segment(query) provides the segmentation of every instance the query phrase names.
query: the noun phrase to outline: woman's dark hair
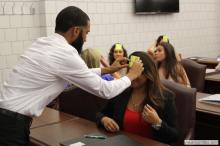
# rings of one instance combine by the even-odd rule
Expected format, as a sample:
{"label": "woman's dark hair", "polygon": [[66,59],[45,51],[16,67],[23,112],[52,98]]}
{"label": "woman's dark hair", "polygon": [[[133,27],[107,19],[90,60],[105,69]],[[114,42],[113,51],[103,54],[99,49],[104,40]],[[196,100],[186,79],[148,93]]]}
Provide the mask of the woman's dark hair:
{"label": "woman's dark hair", "polygon": [[[161,35],[157,38],[156,43],[156,47],[159,45],[164,36],[165,35]],[[168,42],[169,44],[169,39]]]}
{"label": "woman's dark hair", "polygon": [[164,97],[163,95],[165,88],[162,84],[160,80],[160,79],[157,68],[156,64],[152,58],[146,52],[142,52],[136,51],[138,52],[133,52],[129,57],[129,59],[131,55],[138,56],[142,61],[144,69],[143,74],[146,75],[147,79],[146,85],[146,89],[147,97],[144,102],[143,105],[150,104],[151,106],[159,111],[160,111],[163,109],[164,105]]}
{"label": "woman's dark hair", "polygon": [[[111,65],[112,65],[115,60],[114,57],[114,51],[116,44],[120,44],[121,43],[117,43],[115,44],[111,47],[108,57],[110,66]],[[124,53],[124,57],[127,57],[127,52],[123,45],[122,44],[122,48]]]}
{"label": "woman's dark hair", "polygon": [[[170,76],[175,82],[181,83],[181,82],[185,85],[187,85],[187,80],[184,75],[183,67],[181,65],[177,60],[174,48],[172,45],[173,44],[163,42],[158,45],[158,46],[162,46],[164,48],[165,56],[166,56],[164,61],[163,61],[165,65],[165,77],[167,80]],[[161,62],[157,64],[159,68],[162,62]]]}
{"label": "woman's dark hair", "polygon": [[88,24],[89,18],[87,14],[80,9],[74,6],[70,6],[68,7],[67,7],[62,10],[59,13],[56,18],[56,21],[55,32],[61,32],[63,33],[69,30],[69,28],[73,27],[74,26],[86,26]]}

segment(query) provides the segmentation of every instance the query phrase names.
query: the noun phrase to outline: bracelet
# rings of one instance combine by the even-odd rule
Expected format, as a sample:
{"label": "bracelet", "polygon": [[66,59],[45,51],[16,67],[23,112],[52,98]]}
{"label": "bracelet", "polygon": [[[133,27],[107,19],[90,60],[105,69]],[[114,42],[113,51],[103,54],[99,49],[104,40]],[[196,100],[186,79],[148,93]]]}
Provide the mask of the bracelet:
{"label": "bracelet", "polygon": [[155,130],[159,130],[160,129],[162,124],[162,120],[160,120],[159,124],[152,124],[152,126]]}

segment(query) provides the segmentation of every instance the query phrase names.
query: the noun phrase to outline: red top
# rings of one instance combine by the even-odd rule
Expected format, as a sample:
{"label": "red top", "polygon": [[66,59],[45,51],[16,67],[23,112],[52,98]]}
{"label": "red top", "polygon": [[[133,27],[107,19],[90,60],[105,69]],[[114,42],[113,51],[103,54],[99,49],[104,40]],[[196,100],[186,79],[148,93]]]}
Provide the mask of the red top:
{"label": "red top", "polygon": [[140,113],[138,112],[132,111],[127,108],[126,107],[125,115],[124,113],[123,126],[123,130],[131,133],[138,134],[138,135],[150,138],[153,138],[151,129],[151,125],[144,121]]}

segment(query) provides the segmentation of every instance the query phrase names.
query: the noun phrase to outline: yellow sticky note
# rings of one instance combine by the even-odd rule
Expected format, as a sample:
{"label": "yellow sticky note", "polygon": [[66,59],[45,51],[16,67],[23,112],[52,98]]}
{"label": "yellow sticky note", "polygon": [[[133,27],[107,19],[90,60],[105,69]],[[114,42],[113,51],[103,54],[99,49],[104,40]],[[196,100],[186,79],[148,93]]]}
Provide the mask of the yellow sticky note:
{"label": "yellow sticky note", "polygon": [[135,62],[136,62],[140,60],[140,57],[136,56],[133,56],[133,54],[130,58],[129,64],[129,68],[130,66],[131,68],[134,63]]}
{"label": "yellow sticky note", "polygon": [[165,35],[164,34],[163,39],[162,41],[168,43],[169,39],[167,35]]}
{"label": "yellow sticky note", "polygon": [[115,50],[123,50],[122,47],[122,45],[118,43],[118,44],[115,45]]}

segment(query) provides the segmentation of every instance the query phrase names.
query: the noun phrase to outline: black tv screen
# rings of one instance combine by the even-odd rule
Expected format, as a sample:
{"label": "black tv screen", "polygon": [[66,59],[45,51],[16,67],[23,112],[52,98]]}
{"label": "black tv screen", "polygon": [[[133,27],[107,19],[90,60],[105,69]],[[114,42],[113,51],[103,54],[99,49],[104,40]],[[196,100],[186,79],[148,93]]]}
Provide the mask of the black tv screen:
{"label": "black tv screen", "polygon": [[154,13],[172,13],[179,12],[179,0],[135,0],[135,10],[137,14]]}

